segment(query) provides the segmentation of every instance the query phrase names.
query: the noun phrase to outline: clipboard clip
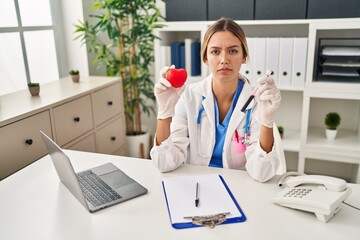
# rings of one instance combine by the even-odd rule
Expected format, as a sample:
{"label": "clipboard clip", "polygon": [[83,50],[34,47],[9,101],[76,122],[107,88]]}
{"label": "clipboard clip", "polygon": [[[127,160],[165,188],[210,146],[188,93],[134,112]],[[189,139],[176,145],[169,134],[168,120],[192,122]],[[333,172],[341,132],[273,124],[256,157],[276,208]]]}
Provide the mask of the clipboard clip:
{"label": "clipboard clip", "polygon": [[225,212],[227,213],[222,213],[210,215],[202,216],[195,216],[183,217],[186,219],[191,219],[193,224],[201,226],[206,226],[210,228],[214,228],[215,226],[220,224],[226,221],[226,215],[230,214],[230,212]]}

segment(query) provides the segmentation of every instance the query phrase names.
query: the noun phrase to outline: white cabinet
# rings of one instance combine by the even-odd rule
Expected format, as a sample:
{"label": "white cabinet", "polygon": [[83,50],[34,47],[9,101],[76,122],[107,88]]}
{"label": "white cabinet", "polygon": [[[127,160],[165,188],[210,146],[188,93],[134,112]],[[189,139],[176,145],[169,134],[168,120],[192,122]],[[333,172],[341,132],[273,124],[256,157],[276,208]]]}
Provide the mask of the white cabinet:
{"label": "white cabinet", "polygon": [[[330,37],[335,38],[360,38],[360,18],[352,19],[287,20],[249,21],[236,21],[242,26],[249,41],[250,63],[242,66],[241,72],[252,81],[256,81],[257,71],[263,71],[263,65],[277,68],[274,76],[278,76],[276,80],[282,93],[282,101],[281,106],[276,116],[276,123],[283,126],[285,130],[283,141],[288,170],[292,170],[309,173],[327,174],[343,178],[349,181],[360,183],[360,79],[357,83],[335,82],[318,82],[315,75],[317,50],[320,38]],[[167,27],[156,30],[161,39],[155,42],[155,71],[157,75],[162,67],[159,52],[159,47],[168,45],[173,41],[182,41],[187,37],[195,35],[202,41],[207,28],[214,22],[207,21],[203,22],[166,22]],[[326,113],[332,111],[337,111],[341,116],[342,120],[337,137],[334,142],[327,142],[325,135],[325,126],[324,121]],[[199,81],[209,74],[206,64],[202,63],[202,73],[200,77],[190,77],[188,83]],[[257,44],[263,50],[263,57],[255,50]]]}
{"label": "white cabinet", "polygon": [[79,83],[73,83],[71,79],[67,77],[58,81],[42,85],[40,95],[36,97],[31,97],[27,89],[0,97],[0,180],[47,154],[47,151],[40,135],[39,130],[43,131],[56,141],[62,148],[119,155],[126,152],[125,141],[125,122],[121,79],[116,77],[82,77]]}
{"label": "white cabinet", "polygon": [[91,97],[89,93],[88,95],[82,97],[74,100],[53,108],[53,113],[55,125],[56,141],[58,145],[63,145],[69,142],[79,136],[93,129],[94,127],[92,115]]}
{"label": "white cabinet", "polygon": [[47,151],[42,141],[39,131],[40,129],[52,138],[52,134],[50,122],[50,115],[48,109],[46,111],[33,115],[0,128],[0,175],[0,179],[8,175],[29,164],[35,160],[45,155]]}
{"label": "white cabinet", "polygon": [[103,123],[107,120],[124,111],[123,98],[122,85],[119,83],[108,87],[94,92],[93,104],[94,106],[94,118],[96,126],[97,126]]}

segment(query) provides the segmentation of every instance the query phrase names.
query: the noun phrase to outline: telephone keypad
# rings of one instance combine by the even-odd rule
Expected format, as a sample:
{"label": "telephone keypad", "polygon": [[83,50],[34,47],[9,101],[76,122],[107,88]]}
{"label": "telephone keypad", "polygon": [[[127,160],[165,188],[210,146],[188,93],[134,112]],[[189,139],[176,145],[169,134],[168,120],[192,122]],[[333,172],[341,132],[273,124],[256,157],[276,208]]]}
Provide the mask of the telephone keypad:
{"label": "telephone keypad", "polygon": [[282,196],[287,197],[293,197],[297,198],[295,197],[301,198],[305,196],[312,191],[312,189],[302,188],[290,188],[292,189],[288,189],[290,190],[288,191]]}

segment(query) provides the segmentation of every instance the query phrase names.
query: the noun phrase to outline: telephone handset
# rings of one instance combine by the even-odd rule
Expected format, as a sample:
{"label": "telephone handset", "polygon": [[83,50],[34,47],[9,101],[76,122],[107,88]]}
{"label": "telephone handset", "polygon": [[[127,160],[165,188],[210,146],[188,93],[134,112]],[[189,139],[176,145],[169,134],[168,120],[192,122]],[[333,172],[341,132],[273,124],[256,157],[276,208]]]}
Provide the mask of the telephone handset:
{"label": "telephone handset", "polygon": [[327,176],[315,175],[303,175],[296,172],[289,172],[282,175],[279,181],[279,187],[286,187],[278,193],[276,197],[272,198],[273,202],[279,205],[291,208],[312,212],[314,212],[319,221],[326,222],[328,221],[341,209],[340,204],[351,194],[351,188],[347,188],[344,180],[337,178]]}

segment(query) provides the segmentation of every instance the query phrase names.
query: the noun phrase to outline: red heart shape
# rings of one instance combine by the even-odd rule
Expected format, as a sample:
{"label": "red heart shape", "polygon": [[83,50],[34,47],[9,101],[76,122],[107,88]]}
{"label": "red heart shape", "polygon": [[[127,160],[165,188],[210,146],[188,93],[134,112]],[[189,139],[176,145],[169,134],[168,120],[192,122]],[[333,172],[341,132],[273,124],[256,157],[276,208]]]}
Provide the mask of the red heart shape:
{"label": "red heart shape", "polygon": [[178,69],[171,68],[167,71],[166,76],[166,78],[171,84],[174,88],[178,88],[182,86],[185,82],[187,78],[187,74],[186,70],[182,68]]}

